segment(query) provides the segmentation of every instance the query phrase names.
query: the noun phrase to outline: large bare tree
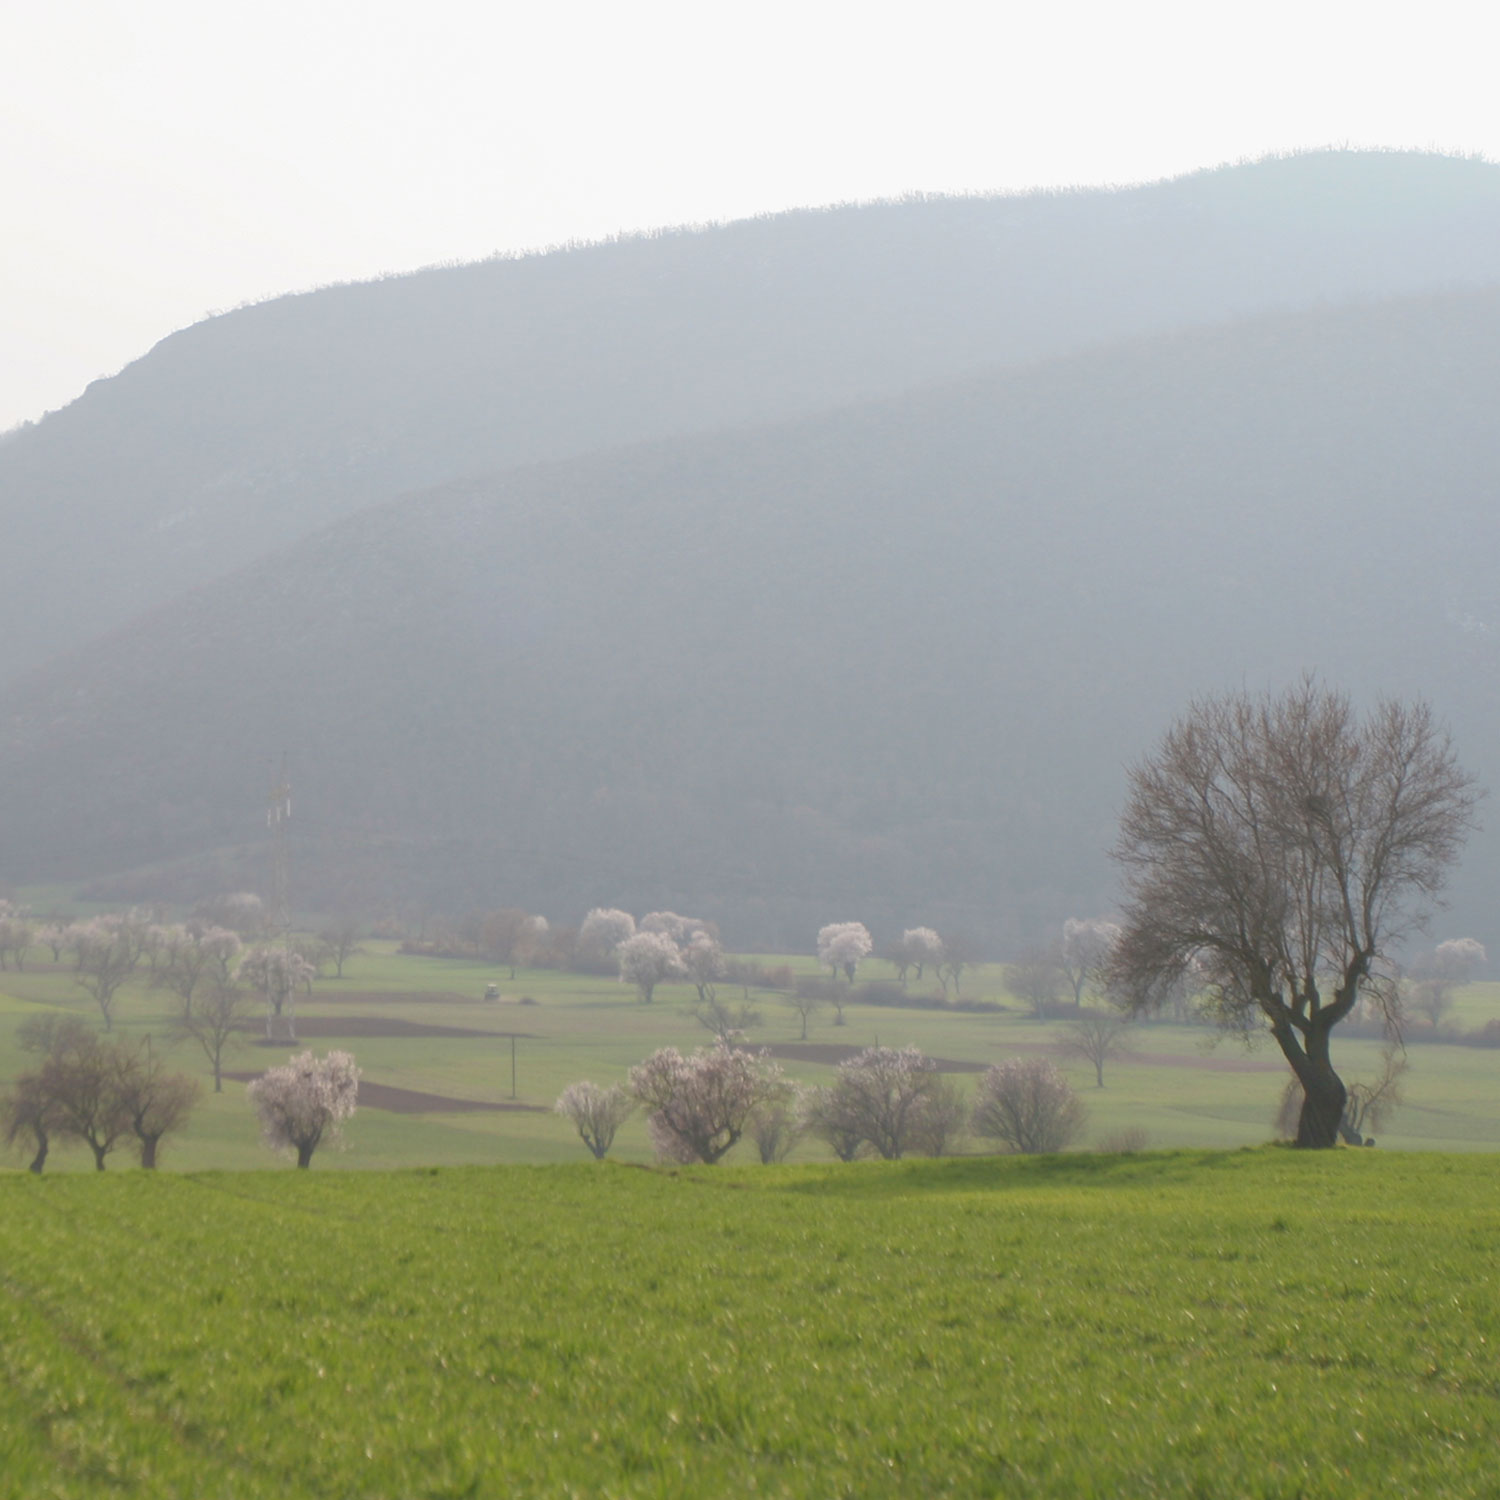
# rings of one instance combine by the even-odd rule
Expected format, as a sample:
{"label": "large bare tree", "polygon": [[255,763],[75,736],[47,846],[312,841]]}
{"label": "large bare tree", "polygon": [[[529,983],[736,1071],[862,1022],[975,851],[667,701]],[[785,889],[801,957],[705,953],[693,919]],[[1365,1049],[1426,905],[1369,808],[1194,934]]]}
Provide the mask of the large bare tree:
{"label": "large bare tree", "polygon": [[1197,702],[1172,726],[1155,752],[1133,769],[1115,855],[1125,870],[1128,901],[1109,976],[1127,1008],[1140,1014],[1195,964],[1209,987],[1211,1012],[1222,1026],[1246,1031],[1268,1028],[1304,1090],[1297,1145],[1333,1147],[1348,1095],[1329,1054],[1332,1031],[1367,996],[1398,1020],[1390,954],[1430,912],[1470,827],[1478,793],[1427,705],[1386,701],[1361,720],[1346,697],[1308,679],[1281,695],[1234,695]]}

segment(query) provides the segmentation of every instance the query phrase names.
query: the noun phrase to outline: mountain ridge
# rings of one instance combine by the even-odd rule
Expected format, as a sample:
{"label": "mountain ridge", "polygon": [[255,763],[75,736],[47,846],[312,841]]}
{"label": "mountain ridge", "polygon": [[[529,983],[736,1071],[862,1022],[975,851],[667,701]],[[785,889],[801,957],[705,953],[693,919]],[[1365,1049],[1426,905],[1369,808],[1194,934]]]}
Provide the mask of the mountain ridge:
{"label": "mountain ridge", "polygon": [[[808,924],[847,917],[968,927],[999,952],[1112,898],[1106,860],[1127,759],[1144,751],[1193,694],[1316,671],[1358,695],[1426,693],[1456,726],[1460,754],[1492,782],[1500,587],[1488,575],[1500,441],[1490,414],[1500,393],[1500,292],[1489,290],[1283,314],[1240,325],[1162,335],[761,427],[663,440],[456,482],[357,514],[162,609],[0,695],[2,873],[98,874],[155,861],[200,861],[252,838],[265,756],[293,752],[306,895],[386,907],[415,895],[436,906],[520,903],[565,919],[595,904],[692,906],[742,944],[803,944]],[[1453,917],[1484,940],[1496,847],[1479,839]]]}
{"label": "mountain ridge", "polygon": [[257,304],[178,332],[75,403],[0,445],[0,525],[29,566],[0,597],[0,682],[119,625],[197,582],[210,580],[364,506],[460,477],[722,427],[756,425],[943,381],[996,364],[1019,366],[1120,339],[1326,301],[1344,302],[1500,279],[1500,167],[1422,154],[1327,153],[1247,165],[1130,189],[1010,198],[949,198],[814,210],[311,291]]}

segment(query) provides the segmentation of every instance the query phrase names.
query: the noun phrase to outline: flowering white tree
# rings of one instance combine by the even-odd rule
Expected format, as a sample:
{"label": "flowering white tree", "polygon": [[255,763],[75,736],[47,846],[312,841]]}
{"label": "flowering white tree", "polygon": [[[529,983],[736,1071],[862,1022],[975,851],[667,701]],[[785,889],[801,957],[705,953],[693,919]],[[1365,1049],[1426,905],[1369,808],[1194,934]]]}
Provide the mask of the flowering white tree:
{"label": "flowering white tree", "polygon": [[619,909],[595,908],[589,911],[579,929],[578,946],[589,958],[611,959],[622,942],[635,935],[636,923],[631,913]]}
{"label": "flowering white tree", "polygon": [[710,1003],[714,999],[714,983],[725,976],[726,966],[723,951],[718,941],[704,931],[698,931],[680,952],[681,961],[688,977],[695,985],[700,1003]]}
{"label": "flowering white tree", "polygon": [[1454,988],[1469,982],[1478,968],[1487,960],[1486,950],[1480,942],[1469,937],[1442,942],[1431,952],[1420,957],[1411,967],[1408,984],[1402,987],[1403,1002],[1424,1015],[1436,1026],[1451,1007]]}
{"label": "flowering white tree", "polygon": [[248,1086],[247,1093],[258,1115],[265,1144],[275,1151],[296,1150],[298,1168],[307,1168],[318,1145],[325,1139],[338,1141],[343,1124],[356,1110],[360,1072],[351,1053],[332,1049],[324,1058],[317,1058],[310,1050],[293,1057],[286,1065],[271,1069]]}
{"label": "flowering white tree", "polygon": [[761,1105],[790,1096],[790,1088],[779,1067],[765,1056],[719,1044],[684,1057],[676,1048],[663,1048],[630,1070],[629,1085],[636,1098],[649,1110],[648,1129],[657,1152],[667,1160],[715,1164],[739,1141],[753,1112]]}
{"label": "flowering white tree", "polygon": [[1075,1005],[1081,1005],[1085,989],[1098,989],[1109,957],[1123,932],[1119,924],[1100,918],[1068,918],[1064,923],[1059,954],[1062,970],[1073,991]]}
{"label": "flowering white tree", "polygon": [[51,920],[44,923],[34,931],[34,941],[47,947],[51,951],[53,963],[60,963],[63,951],[68,947],[68,924],[61,921]]}
{"label": "flowering white tree", "polygon": [[851,984],[859,963],[871,953],[873,944],[867,928],[860,922],[846,922],[825,925],[818,933],[817,950],[819,961],[829,966],[835,978],[841,970]]}
{"label": "flowering white tree", "polygon": [[924,968],[929,965],[937,966],[942,962],[945,944],[939,934],[930,927],[923,926],[905,930],[900,941],[901,948],[908,961],[915,968],[918,981],[922,978]]}
{"label": "flowering white tree", "polygon": [[1445,941],[1437,945],[1433,955],[1435,969],[1452,984],[1467,984],[1481,965],[1487,962],[1487,952],[1483,944],[1473,938],[1459,938]]}
{"label": "flowering white tree", "polygon": [[75,981],[91,995],[99,1009],[107,1030],[112,1029],[112,1014],[118,990],[135,972],[142,952],[147,925],[133,914],[126,916],[108,914],[72,924],[69,929],[68,946],[74,954]]}
{"label": "flowering white tree", "polygon": [[685,948],[700,934],[706,935],[716,943],[720,940],[716,924],[702,919],[682,916],[669,910],[647,913],[641,920],[639,931],[661,933],[671,938],[679,948]]}
{"label": "flowering white tree", "polygon": [[0,899],[0,970],[7,968],[7,953],[12,957],[17,971],[22,970],[25,951],[34,940],[34,931],[27,910]]}
{"label": "flowering white tree", "polygon": [[264,932],[266,925],[265,905],[260,896],[252,892],[241,891],[205,898],[196,905],[193,912],[193,920],[206,926],[222,926],[232,930],[242,937],[248,937]]}
{"label": "flowering white tree", "polygon": [[231,929],[193,925],[157,929],[152,949],[152,987],[168,989],[189,1007],[201,980],[212,975],[226,975],[241,950],[240,938]]}
{"label": "flowering white tree", "polygon": [[611,1148],[616,1132],[634,1108],[634,1102],[620,1084],[604,1089],[587,1080],[568,1085],[558,1099],[553,1109],[573,1122],[582,1141],[597,1160],[602,1160]]}
{"label": "flowering white tree", "polygon": [[652,1003],[655,986],[664,980],[683,977],[686,972],[677,943],[668,935],[660,932],[640,931],[620,944],[615,952],[622,980],[636,985],[644,1003]]}
{"label": "flowering white tree", "polygon": [[288,1039],[295,1039],[294,1002],[297,991],[315,977],[314,965],[294,950],[279,946],[263,946],[252,950],[240,966],[239,977],[261,995],[266,1007],[266,1036],[273,1040],[278,1021],[285,1019]]}
{"label": "flowering white tree", "polygon": [[977,1086],[972,1125],[977,1134],[998,1140],[1014,1153],[1031,1154],[1060,1151],[1076,1137],[1084,1124],[1085,1112],[1070,1084],[1053,1063],[1044,1058],[1028,1058],[989,1067]]}
{"label": "flowering white tree", "polygon": [[934,1061],[914,1046],[899,1049],[873,1045],[839,1065],[833,1084],[810,1102],[809,1127],[835,1147],[836,1153],[848,1159],[863,1145],[886,1159],[896,1159],[919,1145],[924,1114],[939,1094],[939,1078]]}

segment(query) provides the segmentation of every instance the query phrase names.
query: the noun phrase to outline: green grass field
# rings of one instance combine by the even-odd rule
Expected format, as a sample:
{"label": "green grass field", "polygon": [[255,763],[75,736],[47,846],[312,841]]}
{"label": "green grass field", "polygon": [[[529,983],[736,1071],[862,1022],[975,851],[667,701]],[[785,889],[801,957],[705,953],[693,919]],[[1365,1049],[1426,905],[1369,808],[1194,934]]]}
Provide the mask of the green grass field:
{"label": "green grass field", "polygon": [[1343,1151],[1315,1156],[1268,1150],[651,1171],[613,1163],[367,1173],[99,1174],[0,1177],[0,1493],[7,1497],[570,1496],[1486,1496],[1500,1491],[1500,1379],[1495,1261],[1500,1201],[1491,1163],[1479,1156]]}
{"label": "green grass field", "polygon": [[[576,1160],[583,1152],[567,1123],[549,1112],[563,1086],[582,1077],[612,1083],[657,1046],[700,1046],[707,1035],[686,1012],[691,986],[663,985],[649,1008],[614,980],[550,971],[521,971],[513,982],[491,965],[400,956],[386,943],[351,959],[344,980],[320,980],[298,1012],[349,1034],[319,1036],[305,1043],[319,1050],[342,1045],[355,1053],[367,1080],[455,1098],[508,1104],[511,1084],[510,1031],[516,1031],[517,1101],[534,1111],[400,1114],[365,1106],[349,1124],[346,1152],[321,1151],[313,1170]],[[1229,1147],[1264,1142],[1283,1075],[1273,1050],[1246,1053],[1195,1028],[1155,1024],[1140,1029],[1137,1057],[1110,1065],[1102,1091],[1084,1062],[1063,1063],[1091,1110],[1085,1145],[1124,1127],[1140,1127],[1157,1147]],[[827,1009],[813,1021],[809,1041],[834,1045],[917,1044],[934,1056],[986,1063],[1058,1042],[1062,1026],[1033,1022],[1004,991],[998,965],[965,976],[965,994],[999,1000],[1012,1008],[994,1015],[851,1005],[841,1028]],[[1406,1105],[1380,1136],[1382,1147],[1470,1150],[1500,1147],[1500,1052],[1449,1046],[1412,1047]],[[222,1095],[205,1094],[185,1134],[167,1143],[162,1164],[168,1170],[259,1167],[271,1161],[260,1145],[242,1083],[229,1081]],[[26,1065],[13,1040],[18,1021],[43,1006],[98,1019],[68,971],[32,963],[22,973],[0,972],[0,1081]],[[166,997],[133,983],[120,999],[118,1027],[169,1049],[176,1065],[208,1081],[204,1059],[186,1044],[171,1045]],[[775,994],[752,992],[764,1022],[749,1034],[753,1044],[797,1042],[801,1022]],[[1482,984],[1460,992],[1455,1021],[1470,1028],[1500,1014],[1500,985]],[[361,1036],[371,1019],[494,1032],[481,1038]],[[1376,1043],[1343,1039],[1334,1053],[1349,1078],[1378,1072]],[[225,1065],[247,1074],[284,1060],[289,1050],[246,1044]],[[624,1159],[650,1160],[644,1125],[635,1119],[623,1129],[616,1150]],[[91,1165],[86,1150],[55,1151],[47,1170],[83,1170]],[[786,1070],[805,1082],[829,1079],[830,1065],[795,1061]],[[499,980],[505,1001],[485,1004],[480,997],[490,979]],[[798,1148],[798,1159],[818,1160],[821,1149],[809,1141]],[[815,972],[813,959],[788,959],[803,972]],[[128,1165],[123,1151],[111,1166]]]}

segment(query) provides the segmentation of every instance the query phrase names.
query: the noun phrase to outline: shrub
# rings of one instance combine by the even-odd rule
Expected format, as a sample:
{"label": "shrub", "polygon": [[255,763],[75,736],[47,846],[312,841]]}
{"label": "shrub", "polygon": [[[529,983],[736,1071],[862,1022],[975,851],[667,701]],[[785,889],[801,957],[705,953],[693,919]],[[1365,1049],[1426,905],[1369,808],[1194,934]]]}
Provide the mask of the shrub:
{"label": "shrub", "polygon": [[555,1111],[569,1119],[577,1130],[581,1140],[598,1161],[607,1155],[619,1127],[631,1113],[635,1103],[619,1084],[603,1089],[588,1080],[568,1085],[556,1102]]}
{"label": "shrub", "polygon": [[1098,1151],[1108,1154],[1128,1154],[1145,1150],[1149,1142],[1149,1135],[1142,1127],[1126,1127],[1110,1133],[1099,1140]]}
{"label": "shrub", "polygon": [[716,1164],[739,1140],[753,1111],[762,1105],[791,1094],[779,1067],[765,1056],[719,1044],[685,1057],[674,1048],[663,1048],[630,1070],[629,1085],[636,1098],[651,1111],[647,1127],[658,1153],[667,1160]]}
{"label": "shrub", "polygon": [[1067,1080],[1051,1061],[1043,1058],[1017,1059],[987,1069],[978,1086],[972,1124],[977,1134],[997,1140],[1014,1153],[1031,1154],[1060,1151],[1073,1141],[1083,1126],[1086,1112]]}

